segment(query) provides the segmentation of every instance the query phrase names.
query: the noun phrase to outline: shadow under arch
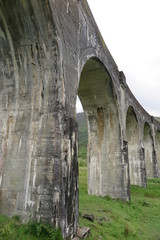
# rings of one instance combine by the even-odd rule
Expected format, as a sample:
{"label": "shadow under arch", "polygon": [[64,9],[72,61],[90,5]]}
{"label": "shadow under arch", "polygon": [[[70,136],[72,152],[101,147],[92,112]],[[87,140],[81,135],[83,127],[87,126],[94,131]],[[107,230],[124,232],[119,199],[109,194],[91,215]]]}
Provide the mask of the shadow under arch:
{"label": "shadow under arch", "polygon": [[83,107],[87,122],[88,130],[87,170],[88,172],[88,193],[92,195],[99,195],[104,196],[109,195],[114,198],[127,199],[126,194],[127,194],[124,177],[122,172],[120,144],[120,131],[119,124],[118,107],[117,100],[114,87],[111,78],[108,73],[103,63],[99,59],[95,58],[90,58],[85,64],[83,68],[81,73],[78,91],[78,95]]}
{"label": "shadow under arch", "polygon": [[145,121],[143,132],[143,143],[145,151],[145,155],[146,169],[147,178],[154,178],[155,176],[155,169],[153,155],[153,139],[151,133],[151,129],[148,123],[146,122]]}
{"label": "shadow under arch", "polygon": [[155,142],[156,154],[157,161],[158,173],[158,177],[160,177],[160,131],[158,130],[157,130],[155,138]]}
{"label": "shadow under arch", "polygon": [[140,149],[139,136],[139,126],[136,114],[134,108],[131,106],[129,106],[127,111],[126,118],[126,134],[128,145],[128,150],[129,166],[130,180],[131,184],[136,185],[142,186],[141,171]]}

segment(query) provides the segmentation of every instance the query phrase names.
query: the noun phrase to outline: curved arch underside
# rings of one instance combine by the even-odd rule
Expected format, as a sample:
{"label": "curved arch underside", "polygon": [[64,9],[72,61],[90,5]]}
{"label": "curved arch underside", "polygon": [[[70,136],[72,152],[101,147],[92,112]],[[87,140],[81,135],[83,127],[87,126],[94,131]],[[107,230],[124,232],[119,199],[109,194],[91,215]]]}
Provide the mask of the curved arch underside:
{"label": "curved arch underside", "polygon": [[119,122],[117,102],[114,88],[110,77],[106,69],[102,63],[98,60],[92,58],[87,61],[82,71],[79,85],[78,94],[82,104],[87,119],[88,129],[88,190],[89,194],[107,196],[105,195],[109,195],[113,197],[117,197],[117,193],[114,192],[119,192],[119,197],[123,198],[121,189],[124,187],[123,179],[121,173],[122,170],[120,166],[121,159],[120,144],[120,135]]}

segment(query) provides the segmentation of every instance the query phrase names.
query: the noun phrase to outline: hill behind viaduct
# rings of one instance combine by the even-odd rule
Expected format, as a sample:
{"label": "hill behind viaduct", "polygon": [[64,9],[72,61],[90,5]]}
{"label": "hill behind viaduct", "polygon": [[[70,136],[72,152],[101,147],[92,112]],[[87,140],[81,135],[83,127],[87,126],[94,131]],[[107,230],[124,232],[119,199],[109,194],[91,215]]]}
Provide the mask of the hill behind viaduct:
{"label": "hill behind viaduct", "polygon": [[77,232],[78,222],[78,176],[77,141],[78,127],[75,119],[76,111],[76,99],[78,94],[84,109],[88,126],[88,193],[101,196],[107,195],[124,200],[130,200],[130,183],[143,187],[147,187],[147,179],[160,176],[160,123],[147,113],[134,97],[126,82],[125,75],[119,71],[115,62],[105,44],[86,1],[78,0],[0,0],[0,213],[8,215],[19,214],[26,222],[30,219],[38,221],[44,221],[61,228],[65,240],[71,237]]}

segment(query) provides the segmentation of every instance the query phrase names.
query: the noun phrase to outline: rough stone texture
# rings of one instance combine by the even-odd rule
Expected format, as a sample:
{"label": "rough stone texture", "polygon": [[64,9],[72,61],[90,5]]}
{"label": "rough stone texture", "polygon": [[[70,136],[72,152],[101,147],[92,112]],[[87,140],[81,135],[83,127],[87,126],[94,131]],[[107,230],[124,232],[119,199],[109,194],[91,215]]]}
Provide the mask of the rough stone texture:
{"label": "rough stone texture", "polygon": [[88,219],[86,220],[88,220],[92,222],[94,222],[94,215],[92,214],[88,215],[90,214],[86,214],[81,217]]}
{"label": "rough stone texture", "polygon": [[106,46],[93,18],[86,0],[0,0],[0,147],[0,213],[8,215],[19,214],[26,222],[29,218],[39,221],[45,221],[57,227],[61,227],[65,240],[76,234],[78,226],[78,173],[77,150],[77,124],[75,120],[76,98],[78,93],[83,105],[88,125],[88,190],[89,194],[108,196],[125,200],[130,200],[130,174],[132,183],[142,186],[146,186],[146,172],[148,177],[157,177],[160,171],[160,124],[143,109],[137,101],[128,87],[123,72],[119,72],[118,68]]}
{"label": "rough stone texture", "polygon": [[87,238],[90,233],[90,228],[88,227],[80,227],[82,228],[79,227],[76,235],[79,239],[83,239]]}
{"label": "rough stone texture", "polygon": [[146,170],[145,155],[145,149],[142,147],[141,146],[139,153],[140,159],[140,163],[141,177],[142,175],[141,180],[141,186],[143,187],[147,187],[147,177]]}
{"label": "rough stone texture", "polygon": [[145,153],[146,169],[147,170],[146,173],[148,178],[154,178],[155,176],[155,166],[154,164],[155,160],[155,156],[153,147],[153,143],[150,127],[148,124],[149,123],[145,123],[144,128],[144,145]]}
{"label": "rough stone texture", "polygon": [[160,131],[158,131],[156,132],[155,141],[155,148],[156,152],[155,152],[157,159],[156,158],[157,162],[158,171],[158,175],[160,178]]}
{"label": "rough stone texture", "polygon": [[141,185],[141,167],[140,163],[141,161],[139,153],[139,150],[137,146],[141,146],[139,144],[139,128],[138,123],[133,107],[129,107],[127,112],[126,121],[126,129],[128,145],[128,153],[129,161],[130,179],[130,183],[134,185]]}

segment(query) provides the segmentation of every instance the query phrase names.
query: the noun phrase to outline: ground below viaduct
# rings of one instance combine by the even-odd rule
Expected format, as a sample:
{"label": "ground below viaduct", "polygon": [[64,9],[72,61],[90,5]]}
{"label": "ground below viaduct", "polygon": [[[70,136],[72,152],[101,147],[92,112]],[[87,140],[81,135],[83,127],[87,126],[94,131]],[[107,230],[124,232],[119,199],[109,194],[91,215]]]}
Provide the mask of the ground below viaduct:
{"label": "ground below viaduct", "polygon": [[30,219],[38,221],[45,221],[57,227],[61,227],[65,240],[71,237],[77,232],[78,222],[78,176],[77,141],[78,127],[75,119],[76,111],[76,99],[78,94],[84,109],[88,126],[88,194],[104,196],[109,195],[114,198],[130,200],[130,183],[143,187],[147,187],[147,178],[159,177],[160,173],[160,124],[153,117],[149,115],[137,101],[127,85],[124,73],[120,71],[105,44],[86,1],[82,0],[0,0],[0,213],[8,215],[18,214],[26,221]]}

